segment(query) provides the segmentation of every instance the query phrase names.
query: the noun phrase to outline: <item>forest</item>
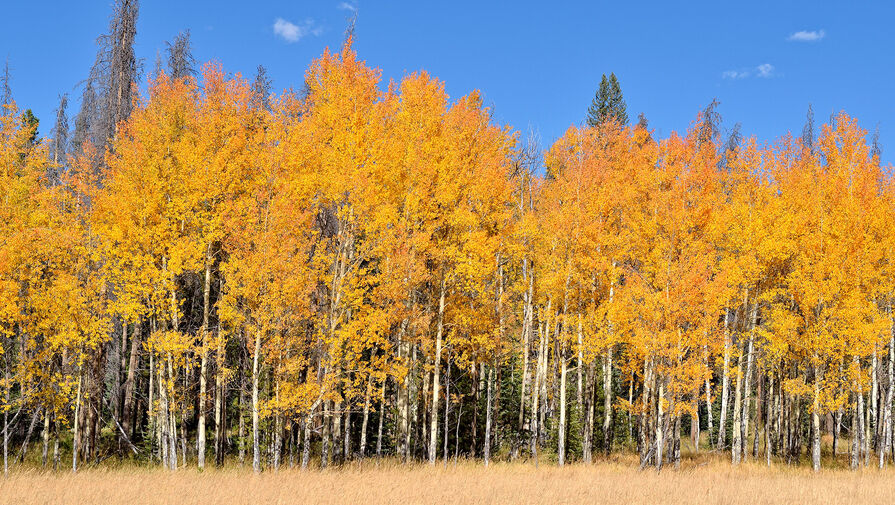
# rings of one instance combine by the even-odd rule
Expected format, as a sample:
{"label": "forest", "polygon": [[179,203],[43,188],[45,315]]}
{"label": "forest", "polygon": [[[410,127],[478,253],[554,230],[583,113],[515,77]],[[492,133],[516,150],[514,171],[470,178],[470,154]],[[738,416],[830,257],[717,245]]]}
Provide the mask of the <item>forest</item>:
{"label": "forest", "polygon": [[48,137],[39,137],[37,119],[16,102],[5,72],[0,117],[0,325],[4,472],[19,465],[75,471],[124,461],[170,469],[243,465],[259,472],[286,467],[336,467],[369,458],[421,464],[524,461],[549,465],[598,462],[629,454],[642,468],[678,467],[686,456],[709,450],[737,465],[749,460],[772,466],[886,467],[895,462],[892,415],[895,382],[895,172],[880,163],[880,143],[844,111],[817,128],[810,108],[803,131],[772,140],[723,133],[716,100],[695,113],[689,130],[659,139],[644,115],[630,123],[615,75],[603,81],[586,119],[541,151],[537,139],[495,121],[480,93],[448,98],[444,83],[422,70],[390,83],[356,53],[350,28],[341,47],[317,57],[295,88],[274,92],[262,66],[253,78],[228,73],[215,61],[200,66],[191,55],[189,31],[177,36],[142,84],[133,47],[138,1],[118,0],[70,126],[65,95]]}

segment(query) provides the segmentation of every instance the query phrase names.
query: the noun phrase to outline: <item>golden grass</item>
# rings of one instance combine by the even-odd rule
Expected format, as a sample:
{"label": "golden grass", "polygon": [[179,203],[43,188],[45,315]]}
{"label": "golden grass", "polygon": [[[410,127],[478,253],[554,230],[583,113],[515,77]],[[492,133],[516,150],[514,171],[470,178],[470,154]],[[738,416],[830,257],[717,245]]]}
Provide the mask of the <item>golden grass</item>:
{"label": "golden grass", "polygon": [[153,468],[87,469],[76,474],[23,470],[13,471],[5,481],[0,478],[0,504],[303,504],[489,504],[562,504],[583,503],[606,504],[804,504],[832,503],[838,505],[890,502],[895,495],[895,470],[873,471],[825,470],[815,475],[809,468],[767,467],[755,462],[735,468],[718,458],[679,469],[639,471],[628,463],[603,462],[591,466],[571,465],[561,468],[544,465],[498,463],[486,468],[480,463],[462,462],[457,466],[397,465],[390,462],[377,466],[371,463],[324,471],[283,470],[254,476],[250,470],[233,468],[206,471],[184,470],[171,473]]}

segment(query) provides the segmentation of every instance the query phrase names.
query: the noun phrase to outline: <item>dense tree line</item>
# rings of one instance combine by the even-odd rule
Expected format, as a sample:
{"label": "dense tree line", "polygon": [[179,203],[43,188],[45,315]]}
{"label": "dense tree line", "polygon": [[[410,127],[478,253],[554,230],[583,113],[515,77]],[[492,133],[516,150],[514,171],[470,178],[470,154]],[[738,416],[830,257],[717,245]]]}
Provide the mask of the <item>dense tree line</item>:
{"label": "dense tree line", "polygon": [[683,449],[729,451],[734,464],[749,458],[797,464],[804,455],[819,469],[823,434],[832,434],[832,455],[854,467],[891,461],[895,353],[892,307],[895,198],[891,171],[879,167],[879,147],[844,113],[815,135],[812,116],[802,136],[761,147],[755,139],[721,139],[714,101],[685,134],[656,139],[643,120],[630,128],[614,75],[596,99],[587,127],[572,127],[544,153],[494,122],[478,93],[450,101],[441,82],[422,72],[383,87],[379,72],[358,60],[349,39],[338,53],[325,52],[307,71],[303,92],[273,95],[263,69],[253,83],[210,64],[195,72],[186,31],[168,46],[169,72],[157,68],[145,93],[131,97],[137,77],[132,45],[137,2],[120,0],[110,31],[113,42],[90,74],[69,146],[64,96],[50,140],[36,138],[36,125],[9,100],[0,118],[0,319],[4,462],[26,459],[31,445],[42,444],[40,460],[47,466],[98,464],[108,457],[131,458],[174,468],[235,460],[259,470],[287,465],[331,465],[373,456],[435,462],[460,457],[592,462],[598,453],[637,452],[642,466],[679,465]]}

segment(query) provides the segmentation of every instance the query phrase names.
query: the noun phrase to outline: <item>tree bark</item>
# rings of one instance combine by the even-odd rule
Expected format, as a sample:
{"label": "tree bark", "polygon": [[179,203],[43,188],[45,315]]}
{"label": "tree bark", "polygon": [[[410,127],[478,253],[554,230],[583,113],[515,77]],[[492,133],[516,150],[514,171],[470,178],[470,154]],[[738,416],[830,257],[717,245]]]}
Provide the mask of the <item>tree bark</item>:
{"label": "tree bark", "polygon": [[729,372],[730,364],[730,354],[731,346],[729,324],[729,309],[725,309],[724,330],[724,343],[722,373],[722,381],[721,406],[719,416],[717,445],[715,449],[722,450],[725,448],[726,440],[726,427],[729,398],[729,390],[730,376]]}
{"label": "tree bark", "polygon": [[561,349],[560,356],[556,357],[560,360],[560,380],[559,403],[558,445],[557,454],[559,467],[565,464],[566,438],[566,430],[567,384],[567,371],[568,367],[565,355],[565,344],[561,344]]}
{"label": "tree bark", "polygon": [[740,439],[742,445],[741,454],[743,460],[748,459],[748,441],[751,394],[751,389],[753,366],[754,330],[757,315],[757,303],[754,304],[752,316],[752,329],[751,327],[747,347],[747,359],[746,372],[743,381],[743,398],[742,405],[743,411],[741,417],[741,421],[742,431]]}
{"label": "tree bark", "polygon": [[[72,460],[72,472],[76,474],[78,463],[78,445],[80,433],[79,432],[79,422],[81,407],[82,381],[82,374],[79,373],[75,407],[73,419]],[[6,413],[4,413],[4,423],[6,427],[4,430],[4,472],[8,473],[7,460],[7,452],[8,426],[6,418]],[[7,390],[7,404],[8,402],[8,388]]]}
{"label": "tree bark", "polygon": [[607,350],[603,366],[603,380],[604,402],[603,434],[604,436],[603,446],[605,455],[609,456],[611,452],[612,440],[612,374],[613,348],[611,345]]}
{"label": "tree bark", "polygon": [[201,333],[200,358],[199,393],[197,439],[197,454],[198,466],[200,470],[205,468],[206,427],[207,382],[208,364],[208,343],[210,300],[211,272],[211,245],[209,244],[206,254],[203,293],[203,317]]}
{"label": "tree bark", "polygon": [[253,451],[253,470],[256,474],[261,472],[261,456],[260,451],[259,428],[259,363],[261,344],[261,332],[258,330],[255,337],[252,372],[252,429]]}
{"label": "tree bark", "polygon": [[451,365],[451,358],[449,353],[448,355],[446,367],[445,388],[444,426],[443,447],[443,454],[444,464],[446,467],[449,456],[448,450],[449,432],[449,419],[451,398],[450,397]]}
{"label": "tree bark", "polygon": [[49,409],[45,407],[44,409],[44,414],[42,436],[42,466],[45,467],[47,466],[49,445],[50,418]]}
{"label": "tree bark", "polygon": [[812,467],[815,472],[819,472],[821,464],[821,449],[820,426],[820,375],[819,370],[815,369],[814,391],[812,411]]}
{"label": "tree bark", "polygon": [[364,458],[366,450],[368,425],[372,390],[372,379],[369,375],[367,378],[367,384],[365,392],[362,422],[361,428],[359,454],[360,458]]}
{"label": "tree bark", "polygon": [[884,405],[882,405],[882,415],[883,415],[881,444],[879,444],[879,468],[882,469],[885,464],[885,458],[892,442],[892,413],[893,391],[895,388],[895,332],[890,331],[889,355],[887,372],[888,382]]}
{"label": "tree bark", "polygon": [[494,371],[493,367],[488,367],[486,392],[486,421],[483,445],[484,465],[488,466],[490,462],[491,450],[491,438],[493,412],[492,405],[492,395]]}
{"label": "tree bark", "polygon": [[657,395],[657,412],[655,432],[656,455],[655,459],[657,469],[661,470],[663,461],[664,435],[664,382],[660,379],[658,382]]}
{"label": "tree bark", "polygon": [[744,376],[743,375],[743,365],[744,355],[742,346],[739,346],[739,353],[735,388],[734,407],[734,414],[731,449],[732,458],[732,462],[735,466],[741,462],[742,450],[743,446],[742,441],[742,393]]}
{"label": "tree bark", "polygon": [[381,391],[377,435],[376,454],[377,460],[381,458],[382,448],[383,425],[386,409],[386,380],[383,380]]}
{"label": "tree bark", "polygon": [[142,325],[138,320],[134,325],[131,341],[128,363],[127,375],[124,386],[124,392],[123,413],[122,418],[124,431],[133,439],[135,431],[135,419],[137,415],[134,404],[135,398],[134,392],[135,390],[136,373],[139,361],[139,356],[141,341]]}
{"label": "tree bark", "polygon": [[438,416],[438,409],[440,381],[440,372],[442,349],[443,325],[443,320],[445,305],[445,280],[443,272],[440,284],[437,325],[436,334],[436,351],[432,384],[432,389],[433,393],[430,417],[430,435],[428,451],[429,464],[434,465],[436,460],[437,454]]}

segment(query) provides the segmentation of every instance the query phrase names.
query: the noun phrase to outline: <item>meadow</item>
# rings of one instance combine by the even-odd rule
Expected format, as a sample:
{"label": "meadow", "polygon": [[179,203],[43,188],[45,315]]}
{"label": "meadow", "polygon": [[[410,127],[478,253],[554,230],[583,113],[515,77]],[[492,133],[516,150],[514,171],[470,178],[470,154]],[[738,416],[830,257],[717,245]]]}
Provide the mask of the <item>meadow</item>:
{"label": "meadow", "polygon": [[480,462],[466,461],[431,466],[423,464],[401,465],[391,461],[358,463],[324,471],[288,469],[254,475],[249,467],[168,472],[162,469],[128,466],[88,468],[77,473],[16,470],[0,482],[0,504],[94,504],[117,503],[140,504],[198,504],[202,503],[255,504],[305,503],[334,504],[361,503],[368,505],[399,503],[490,504],[582,503],[609,504],[752,504],[835,503],[839,505],[881,503],[895,495],[895,476],[891,469],[875,470],[824,469],[817,475],[808,467],[765,466],[759,462],[748,462],[733,468],[720,453],[684,460],[680,469],[639,470],[634,461],[622,458],[590,465],[574,464],[561,467],[546,464],[518,463],[494,463],[486,467]]}

